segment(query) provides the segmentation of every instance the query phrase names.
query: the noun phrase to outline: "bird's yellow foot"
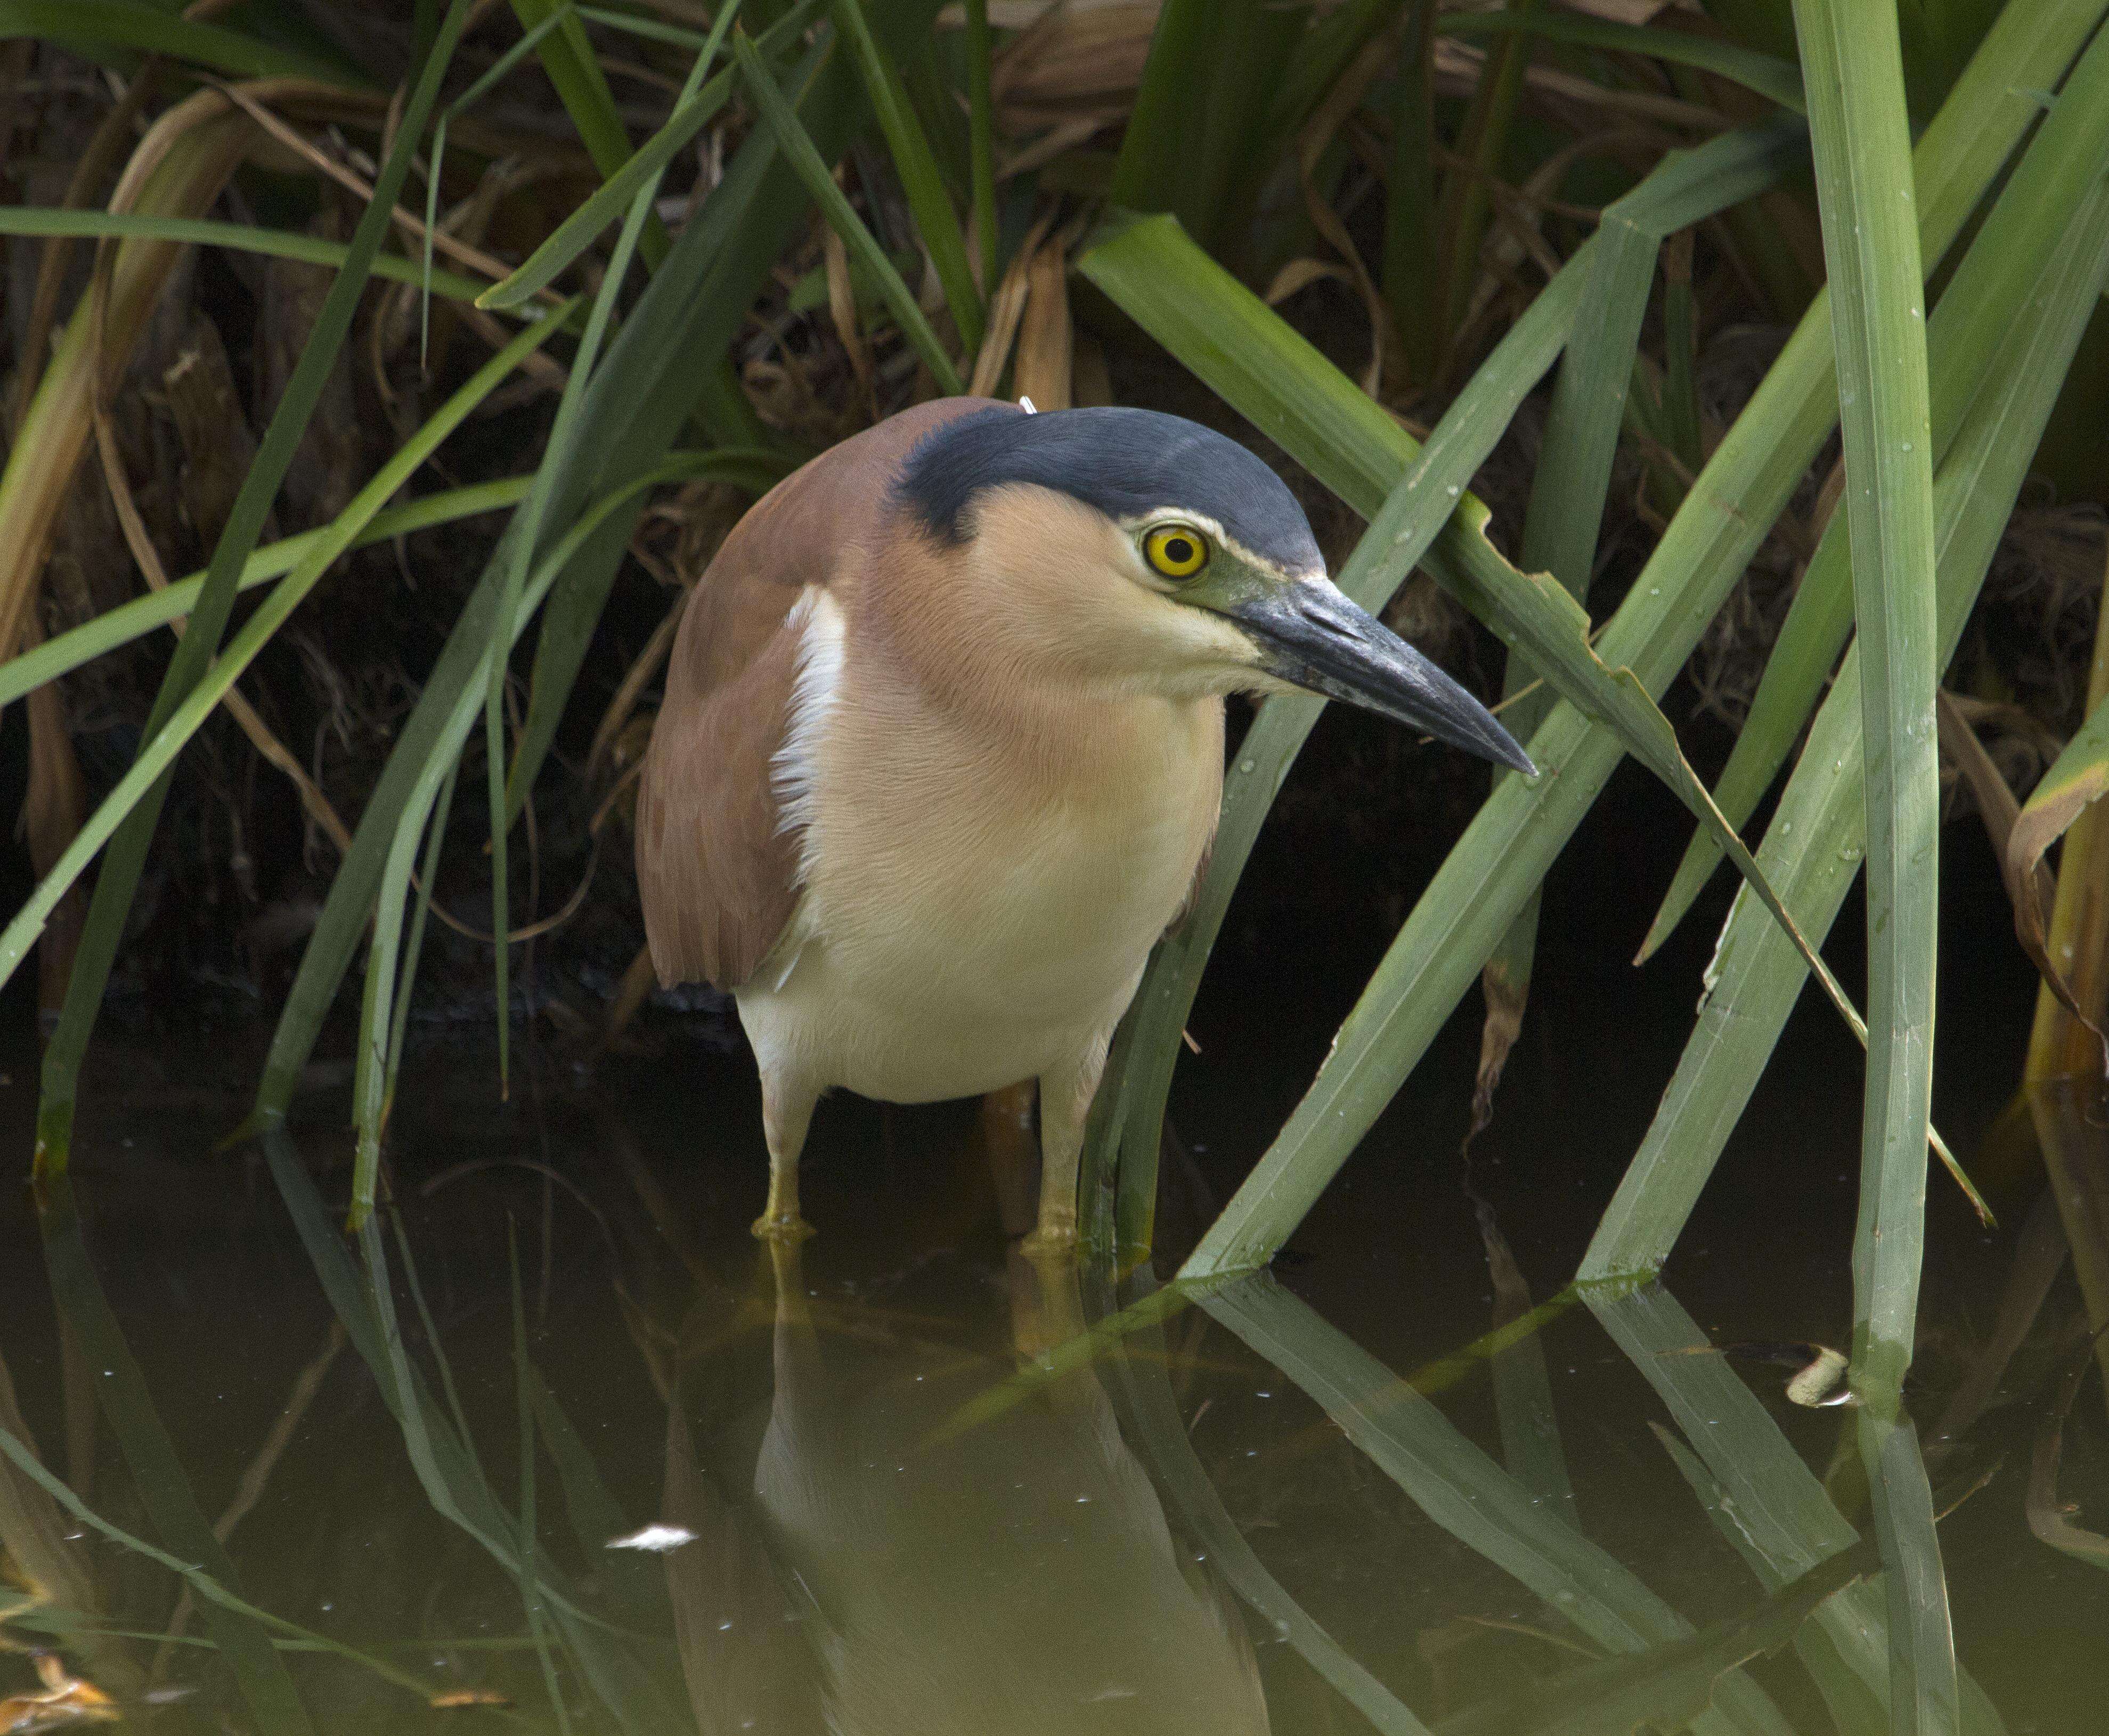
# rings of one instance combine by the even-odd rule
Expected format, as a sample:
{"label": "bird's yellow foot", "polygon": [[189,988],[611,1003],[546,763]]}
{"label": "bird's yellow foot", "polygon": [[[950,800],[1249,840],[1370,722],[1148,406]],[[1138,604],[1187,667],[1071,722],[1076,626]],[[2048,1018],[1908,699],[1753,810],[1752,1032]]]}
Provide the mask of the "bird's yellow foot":
{"label": "bird's yellow foot", "polygon": [[794,1211],[788,1213],[765,1214],[753,1222],[751,1233],[758,1239],[777,1243],[795,1244],[815,1234],[814,1228]]}
{"label": "bird's yellow foot", "polygon": [[1043,1211],[1038,1226],[1023,1240],[1022,1251],[1029,1257],[1037,1260],[1070,1260],[1075,1257],[1078,1242],[1077,1224],[1074,1211]]}

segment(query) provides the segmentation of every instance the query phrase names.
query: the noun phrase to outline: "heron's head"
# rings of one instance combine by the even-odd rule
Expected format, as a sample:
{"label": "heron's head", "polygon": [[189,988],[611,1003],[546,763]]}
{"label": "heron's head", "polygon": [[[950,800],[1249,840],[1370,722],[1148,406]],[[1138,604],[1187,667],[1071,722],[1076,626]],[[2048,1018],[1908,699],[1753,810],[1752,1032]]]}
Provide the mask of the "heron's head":
{"label": "heron's head", "polygon": [[914,449],[897,483],[898,507],[942,548],[971,591],[969,630],[991,640],[1002,664],[1020,673],[1055,673],[1179,695],[1298,689],[1362,706],[1492,761],[1529,773],[1532,762],[1488,711],[1436,665],[1354,603],[1330,579],[1304,512],[1278,475],[1239,444],[1185,418],[1133,408],[1090,408],[1035,414],[996,405],[941,425]]}

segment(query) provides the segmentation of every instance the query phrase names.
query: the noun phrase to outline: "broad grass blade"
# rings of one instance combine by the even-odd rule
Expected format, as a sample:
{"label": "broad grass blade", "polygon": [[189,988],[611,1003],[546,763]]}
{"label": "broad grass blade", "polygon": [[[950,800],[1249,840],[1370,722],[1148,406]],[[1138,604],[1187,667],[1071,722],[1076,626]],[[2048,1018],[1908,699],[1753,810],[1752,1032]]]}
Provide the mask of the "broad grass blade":
{"label": "broad grass blade", "polygon": [[[1542,774],[1534,785],[1511,779],[1494,791],[1409,918],[1357,1014],[1350,1016],[1325,1074],[1185,1269],[1194,1276],[1259,1265],[1278,1247],[1431,1039],[1623,755],[1619,737],[1574,706],[1560,706],[1529,744]],[[1827,307],[1813,308],[1713,458],[1596,647],[1604,664],[1628,670],[1648,692],[1660,692],[1682,664],[1829,432],[1836,408]],[[1925,257],[1938,260],[2039,107],[2016,93],[2057,79],[2103,10],[2097,0],[2003,13],[1918,146],[1916,183]],[[1295,1164],[1294,1153],[1306,1139],[1320,1141],[1312,1168]],[[1339,461],[1319,454],[1319,463],[1339,474]]]}
{"label": "broad grass blade", "polygon": [[[648,177],[630,204],[571,367],[532,489],[521,511],[524,525],[514,539],[495,621],[485,699],[485,752],[492,867],[493,949],[500,1091],[508,1086],[511,1021],[509,837],[512,817],[525,804],[526,787],[508,791],[506,767],[504,688],[510,673],[510,650],[522,629],[522,592],[555,494],[576,465],[576,444],[585,411],[588,389],[612,322],[630,268],[651,223],[661,177]],[[738,0],[722,5],[711,36],[697,55],[678,101],[690,101],[720,51],[738,10]]]}
{"label": "broad grass blade", "polygon": [[[1685,180],[1703,186],[1723,178],[1735,194],[1755,190],[1759,174],[1739,172],[1777,164],[1790,147],[1797,160],[1804,139],[1798,127],[1786,126],[1717,141],[1688,156],[1674,153],[1633,192],[1606,207],[1598,226],[1574,331],[1558,374],[1523,528],[1520,560],[1526,570],[1549,570],[1578,602],[1586,605],[1628,393],[1665,228],[1666,192]],[[1488,1011],[1474,1111],[1474,1125],[1483,1121],[1527,1003],[1538,923],[1538,900],[1534,895],[1500,942],[1482,974]],[[1504,676],[1505,722],[1513,734],[1525,741],[1550,712],[1556,698],[1525,657],[1511,656]]]}
{"label": "broad grass blade", "polygon": [[[1597,256],[1592,239],[1537,298],[1418,450],[1385,419],[1370,423],[1368,399],[1309,354],[1271,315],[1258,315],[1169,224],[1127,228],[1085,255],[1080,268],[1132,308],[1148,300],[1148,322],[1225,395],[1371,517],[1371,527],[1339,580],[1365,608],[1380,611],[1459,512],[1484,512],[1464,489],[1529,393],[1565,345]],[[1319,714],[1317,701],[1284,697],[1269,701],[1227,771],[1224,807],[1208,876],[1186,919],[1158,950],[1129,1017],[1138,1030],[1126,1065],[1109,1068],[1111,1087],[1125,1093],[1126,1113],[1103,1125],[1122,1143],[1124,1248],[1143,1244],[1141,1198],[1154,1192],[1155,1153],[1179,1036],[1235,884],[1289,766]],[[1765,127],[1666,162],[1629,199],[1643,223],[1678,228],[1762,187],[1801,159],[1796,125]],[[1247,370],[1239,357],[1271,345],[1283,351],[1280,368]],[[1273,386],[1300,363],[1309,390],[1300,397]],[[1236,329],[1248,343],[1240,349],[1222,344],[1219,334]],[[1132,1091],[1124,1083],[1136,1068],[1145,1070]],[[1190,317],[1195,304],[1208,306],[1205,319]],[[1106,1156],[1095,1143],[1086,1161]]]}
{"label": "broad grass blade", "polygon": [[[713,427],[752,423],[752,408],[733,381],[734,409],[718,404],[729,367],[729,347],[758,290],[790,238],[807,220],[795,176],[765,129],[746,142],[625,321],[594,381],[576,453],[551,523],[659,462],[692,413]],[[630,540],[633,521],[616,521],[583,553],[550,597],[538,641],[531,688],[511,776],[516,814],[548,751]],[[862,102],[839,55],[824,42],[807,55],[791,79],[810,134],[838,155],[860,119]],[[743,433],[733,444],[755,444]]]}
{"label": "broad grass blade", "polygon": [[1270,87],[1280,76],[1283,57],[1303,29],[1303,19],[1288,9],[1271,7],[1264,0],[1167,0],[1159,15],[1113,173],[1109,194],[1114,205],[1132,210],[1174,214],[1187,231],[1209,246],[1229,242],[1241,229],[1231,214],[1256,192],[1258,151],[1268,128]]}
{"label": "broad grass blade", "polygon": [[[360,1021],[354,1109],[357,1133],[349,1229],[362,1229],[375,1205],[380,1143],[387,1120],[387,1082],[393,1080],[400,1053],[401,1017],[395,1011],[397,994],[407,995],[413,973],[414,957],[399,975],[397,967],[410,874],[426,823],[444,787],[450,790],[463,744],[484,702],[492,666],[501,662],[511,643],[499,642],[494,609],[490,638],[468,678],[454,693],[453,706],[417,763],[417,772],[390,837],[380,882]],[[581,548],[654,488],[693,478],[694,466],[687,462],[662,465],[596,503],[577,520],[525,578],[515,631],[548,594]]]}
{"label": "broad grass blade", "polygon": [[1630,1736],[1634,1730],[1696,1728],[1726,1672],[1794,1639],[1822,1603],[1879,1567],[1872,1548],[1864,1544],[1831,1559],[1745,1612],[1646,1653],[1567,1670],[1481,1701],[1441,1725],[1439,1736]]}
{"label": "broad grass blade", "polygon": [[[1958,416],[1935,480],[1940,661],[1952,653],[2102,282],[2109,223],[2098,165],[2109,140],[2109,42],[2091,46],[1995,205],[1933,315],[1934,404]],[[1655,1121],[1599,1225],[1581,1269],[1585,1278],[1655,1270],[1665,1258],[1765,1064],[1802,985],[1803,971],[1774,949],[1749,912],[1736,910],[1721,936],[1699,1021]],[[1811,936],[1825,935],[1855,875],[1864,842],[1858,652],[1849,653],[1767,835],[1760,859]]]}
{"label": "broad grass blade", "polygon": [[[1159,944],[1117,1037],[1094,1107],[1085,1157],[1086,1177],[1109,1173],[1118,1157],[1120,1248],[1129,1251],[1149,1246],[1162,1122],[1181,1037],[1207,961],[1258,832],[1323,705],[1317,698],[1282,695],[1266,700],[1225,773],[1225,795],[1208,868],[1185,920]],[[1438,423],[1419,458],[1385,501],[1338,581],[1364,608],[1380,611],[1444,525],[1472,476],[1566,340],[1587,267],[1573,261],[1535,300]]]}
{"label": "broad grass blade", "polygon": [[[1098,250],[1100,285],[1256,421],[1290,424],[1282,438],[1314,471],[1348,477],[1347,498],[1369,498],[1370,481],[1354,474],[1354,458],[1388,453],[1395,474],[1420,449],[1304,340],[1181,235],[1175,223],[1162,219],[1129,222]],[[1431,548],[1426,566],[1474,611],[1547,671],[1546,679],[1592,715],[1608,720],[1621,741],[1721,836],[1724,847],[1804,952],[1855,1030],[1859,1019],[1817,958],[1800,940],[1778,900],[1764,885],[1748,851],[1726,827],[1679,751],[1673,732],[1633,671],[1605,663],[1588,643],[1586,614],[1549,575],[1523,575],[1503,560],[1485,536],[1486,509],[1468,497]],[[1267,1189],[1283,1189],[1288,1165],[1301,1171],[1285,1188],[1308,1207],[1395,1087],[1396,1080],[1379,1095],[1358,1090],[1353,1127],[1345,1108],[1321,1102],[1330,1079],[1357,1065],[1352,1017],[1343,1040],[1261,1171]],[[1243,1235],[1247,1206],[1237,1201],[1198,1251],[1189,1274],[1239,1269],[1254,1261],[1225,1265],[1225,1238]],[[1131,243],[1137,237],[1183,255],[1174,292],[1163,277],[1136,270]],[[1221,333],[1237,327],[1246,340],[1228,361]],[[1271,372],[1254,372],[1253,360],[1273,350],[1283,364]],[[1312,1127],[1323,1129],[1315,1146],[1303,1143]]]}
{"label": "broad grass blade", "polygon": [[[1833,1725],[1841,1732],[1874,1731],[1887,1725],[1887,1715],[1867,1684],[1850,1670],[1819,1624],[1804,1627],[1794,1638],[1798,1655],[1827,1705]],[[1745,1531],[1738,1509],[1703,1461],[1673,1432],[1656,1423],[1650,1427],[1700,1502],[1717,1531],[1765,1583],[1776,1578]]]}
{"label": "broad grass blade", "polygon": [[1870,1501],[1888,1594],[1892,1729],[1901,1734],[1959,1731],[1963,1725],[1948,1594],[1932,1499],[1913,1421],[1902,1409],[1886,1416],[1870,1407],[1861,1409],[1855,1418],[1858,1449],[1870,1481]]}
{"label": "broad grass blade", "polygon": [[[1939,906],[1940,776],[1933,695],[1937,681],[1932,443],[1922,290],[1901,55],[1894,10],[1840,0],[1795,0],[1829,282],[1845,465],[1845,509],[1851,539],[1866,773],[1869,1045],[1858,1225],[1855,1238],[1855,1390],[1882,1418],[1894,1417],[1913,1350],[1924,1219],[1925,1127],[1931,1101]],[[1944,1663],[1952,1694],[1952,1648]]]}

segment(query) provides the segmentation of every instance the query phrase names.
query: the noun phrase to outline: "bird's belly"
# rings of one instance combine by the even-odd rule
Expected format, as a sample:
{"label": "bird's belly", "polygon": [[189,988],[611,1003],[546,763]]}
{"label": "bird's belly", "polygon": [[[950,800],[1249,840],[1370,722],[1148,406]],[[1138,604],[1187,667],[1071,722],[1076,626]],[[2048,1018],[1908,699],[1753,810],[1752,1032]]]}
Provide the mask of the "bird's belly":
{"label": "bird's belly", "polygon": [[740,992],[741,1016],[758,1048],[796,1056],[815,1082],[895,1102],[930,1101],[980,1093],[1064,1066],[1111,1029],[1131,999],[1150,949],[1185,898],[1208,831],[1178,812],[1118,829],[1055,814],[983,850],[900,849],[817,863],[788,961]]}

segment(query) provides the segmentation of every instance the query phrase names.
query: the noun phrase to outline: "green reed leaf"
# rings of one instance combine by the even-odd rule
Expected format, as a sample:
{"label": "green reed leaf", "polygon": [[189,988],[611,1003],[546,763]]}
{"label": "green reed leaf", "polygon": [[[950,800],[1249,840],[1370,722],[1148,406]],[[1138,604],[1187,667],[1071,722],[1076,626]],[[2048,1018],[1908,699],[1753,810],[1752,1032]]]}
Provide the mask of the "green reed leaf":
{"label": "green reed leaf", "polygon": [[[0,939],[0,981],[11,972],[28,939],[40,931],[46,915],[86,862],[82,841],[95,834],[97,848],[123,826],[101,872],[75,957],[59,1022],[43,1057],[35,1165],[41,1170],[62,1169],[67,1161],[79,1070],[168,789],[166,774],[175,751],[203,719],[199,710],[187,729],[177,733],[175,722],[201,692],[224,692],[242,666],[230,651],[208,674],[230,616],[240,573],[257,539],[348,333],[449,61],[467,20],[470,0],[452,0],[434,47],[404,104],[392,149],[374,178],[373,196],[355,230],[343,267],[332,283],[227,518],[191,617],[149,712],[142,737],[149,744],[118,789],[130,791],[120,805],[114,792]],[[247,635],[274,607],[268,603],[237,642],[261,647]],[[138,775],[151,759],[157,767],[151,779]],[[378,510],[386,496],[367,507],[368,516]],[[531,327],[527,335],[538,341],[547,334]]]}
{"label": "green reed leaf", "polygon": [[[364,524],[403,486],[467,415],[559,328],[559,320],[530,325],[472,377],[389,461],[253,615],[147,741],[138,758],[87,823],[73,843],[0,935],[0,983],[10,977],[37,938],[49,913],[103,845],[161,782],[176,755]],[[72,1072],[63,1076],[67,1094],[56,1100],[70,1121]],[[52,1094],[51,1054],[58,1053],[56,1039],[47,1058],[47,1093]],[[46,1134],[49,1102],[40,1112],[40,1139]],[[78,961],[74,981],[83,981]],[[201,595],[210,593],[210,575]],[[70,1058],[77,1071],[77,1051]]]}
{"label": "green reed leaf", "polygon": [[885,138],[918,230],[929,255],[955,325],[969,356],[980,348],[984,312],[960,223],[928,139],[899,77],[874,38],[859,0],[830,0],[835,28],[855,57],[872,109]]}
{"label": "green reed leaf", "polygon": [[[2109,220],[2098,162],[2109,144],[2109,42],[2091,45],[1998,197],[1933,315],[1931,352],[1935,444],[1944,453],[1935,481],[1939,665],[1952,655],[2102,282]],[[1665,1258],[1772,1051],[1802,980],[1739,909],[1723,932],[1697,1026],[1648,1134],[1606,1212],[1582,1268],[1585,1278],[1653,1269]],[[1864,844],[1858,653],[1849,653],[1768,830],[1760,857],[1812,934],[1824,934],[1853,882]]]}
{"label": "green reed leaf", "polygon": [[1511,12],[1445,12],[1438,26],[1445,34],[1472,37],[1498,36],[1523,29],[1545,39],[1652,58],[1714,73],[1794,112],[1804,108],[1800,70],[1791,61],[1743,47],[1720,37],[1549,11],[1524,22]]}
{"label": "green reed leaf", "polygon": [[878,287],[900,329],[946,395],[963,393],[965,385],[897,270],[835,182],[824,159],[770,75],[756,48],[743,34],[734,37],[734,54],[762,119],[824,219],[842,239],[852,259]]}
{"label": "green reed leaf", "polygon": [[[350,256],[350,245],[302,234],[219,220],[169,218],[140,213],[60,210],[34,206],[0,205],[0,235],[142,239],[215,246],[341,269]],[[488,282],[449,270],[434,269],[428,277],[431,290],[449,299],[472,302],[489,286]],[[418,264],[392,254],[377,253],[368,264],[373,275],[398,282],[422,283],[428,280]]]}
{"label": "green reed leaf", "polygon": [[341,87],[348,82],[345,67],[333,61],[279,46],[227,26],[188,20],[174,11],[140,0],[0,0],[0,39],[29,38],[62,45],[92,56],[114,52],[160,54],[239,78],[302,77]]}
{"label": "green reed leaf", "polygon": [[[607,179],[542,242],[516,272],[481,295],[477,305],[501,311],[521,306],[550,284],[583,255],[607,228],[621,220],[641,187],[666,169],[674,159],[722,109],[736,87],[735,70],[729,67],[704,83],[691,99],[677,106],[665,124],[648,140],[607,174]],[[756,38],[756,51],[767,60],[797,41],[826,0],[799,0],[799,5]]]}
{"label": "green reed leaf", "polygon": [[[1420,900],[1338,1042],[1326,1070],[1188,1269],[1198,1274],[1262,1262],[1298,1220],[1425,1048],[1622,757],[1619,739],[1579,708],[1559,706],[1529,745],[1542,774],[1535,784],[1510,779],[1495,791]],[[1836,409],[1827,309],[1805,319],[1702,474],[1596,648],[1605,665],[1628,670],[1649,692],[1660,692],[1673,677],[1827,435]],[[2057,78],[2103,9],[2098,0],[2070,0],[2070,4],[2003,13],[1918,147],[1916,186],[1926,259],[1938,259],[2038,110],[2015,92]],[[1362,441],[1289,441],[1330,484]],[[1262,424],[1279,440],[1292,418],[1262,410]],[[1306,1141],[1322,1155],[1304,1167],[1291,1159]]]}

